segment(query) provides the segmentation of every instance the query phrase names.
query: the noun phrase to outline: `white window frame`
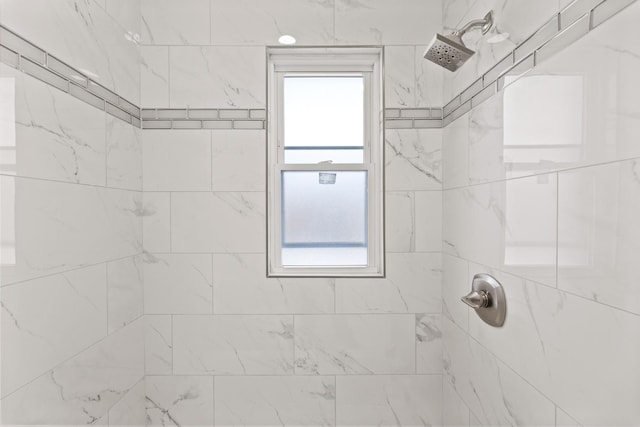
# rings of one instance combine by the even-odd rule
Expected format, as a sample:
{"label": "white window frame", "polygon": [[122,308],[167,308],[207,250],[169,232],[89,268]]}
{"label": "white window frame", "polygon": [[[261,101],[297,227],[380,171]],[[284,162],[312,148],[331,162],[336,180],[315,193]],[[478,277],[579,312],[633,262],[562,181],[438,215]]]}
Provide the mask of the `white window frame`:
{"label": "white window frame", "polygon": [[[267,49],[267,97],[268,101],[267,132],[267,277],[384,277],[385,271],[384,244],[384,137],[383,78],[383,49],[379,47],[317,47],[313,48],[273,47]],[[283,171],[366,171],[368,179],[367,192],[368,210],[367,232],[368,262],[366,266],[283,266],[281,260],[282,249],[281,218],[281,177]],[[284,106],[283,99],[284,77],[288,75],[346,75],[350,74],[362,75],[364,84],[364,138],[363,147],[364,159],[362,164],[284,164]]]}

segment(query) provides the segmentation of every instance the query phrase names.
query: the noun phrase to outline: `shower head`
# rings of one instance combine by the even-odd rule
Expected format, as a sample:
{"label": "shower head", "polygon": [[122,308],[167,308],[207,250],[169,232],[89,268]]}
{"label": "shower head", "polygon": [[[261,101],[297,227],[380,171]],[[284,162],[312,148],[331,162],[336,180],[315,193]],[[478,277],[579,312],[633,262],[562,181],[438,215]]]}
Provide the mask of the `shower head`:
{"label": "shower head", "polygon": [[465,46],[462,37],[467,31],[476,27],[480,27],[483,35],[487,33],[493,25],[493,12],[491,11],[482,19],[471,21],[462,28],[449,35],[444,36],[437,33],[425,52],[424,58],[429,60],[451,71],[455,71],[465,63],[475,52]]}

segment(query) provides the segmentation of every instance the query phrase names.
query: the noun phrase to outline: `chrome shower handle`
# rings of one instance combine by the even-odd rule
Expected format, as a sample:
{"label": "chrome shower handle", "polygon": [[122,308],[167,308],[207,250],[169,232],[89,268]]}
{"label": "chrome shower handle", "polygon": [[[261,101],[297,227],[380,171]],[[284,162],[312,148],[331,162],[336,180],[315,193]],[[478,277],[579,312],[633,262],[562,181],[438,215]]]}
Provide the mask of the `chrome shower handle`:
{"label": "chrome shower handle", "polygon": [[490,304],[490,297],[489,293],[483,290],[478,291],[473,290],[468,294],[460,299],[469,306],[474,309],[478,309],[488,307]]}

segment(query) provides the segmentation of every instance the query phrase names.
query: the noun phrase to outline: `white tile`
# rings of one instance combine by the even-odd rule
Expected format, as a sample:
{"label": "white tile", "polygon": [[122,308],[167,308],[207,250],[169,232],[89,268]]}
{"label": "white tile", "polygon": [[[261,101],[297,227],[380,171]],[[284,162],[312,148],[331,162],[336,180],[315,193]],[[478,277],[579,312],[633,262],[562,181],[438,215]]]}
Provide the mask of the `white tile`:
{"label": "white tile", "polygon": [[415,372],[415,315],[395,315],[312,315],[296,316],[295,320],[296,374],[378,374],[411,373]]}
{"label": "white tile", "polygon": [[211,4],[211,18],[212,44],[227,45],[277,45],[279,36],[286,34],[295,36],[298,45],[333,44],[333,28],[334,0],[319,2],[311,0],[272,0],[267,3],[261,0],[213,0]]}
{"label": "white tile", "polygon": [[203,254],[147,254],[144,258],[144,300],[145,314],[189,314],[212,313],[212,273],[211,256]]}
{"label": "white tile", "polygon": [[423,191],[419,192],[387,192],[385,201],[386,207],[385,226],[386,236],[385,247],[388,252],[440,252],[442,243],[441,237],[442,221],[442,194],[437,191]]}
{"label": "white tile", "polygon": [[160,192],[144,192],[143,197],[144,202],[142,214],[143,226],[143,240],[145,252],[170,252],[171,245],[170,224],[170,193]]}
{"label": "white tile", "polygon": [[144,342],[142,338],[142,319],[127,326],[65,362],[3,399],[3,423],[11,425],[83,425],[95,423],[102,418],[98,423],[106,424],[106,416],[109,408],[142,379],[144,372]]}
{"label": "white tile", "polygon": [[385,46],[384,70],[385,84],[385,108],[407,108],[416,107],[415,50],[415,46]]}
{"label": "white tile", "polygon": [[141,13],[142,17],[141,34],[141,44],[162,45],[187,45],[191,44],[202,45],[210,44],[210,24],[209,19],[210,9],[209,0],[183,0],[179,3],[169,0],[141,0]]}
{"label": "white tile", "polygon": [[416,314],[416,373],[423,374],[441,374],[443,369],[442,348],[442,341],[441,318],[441,314]]}
{"label": "white tile", "polygon": [[214,313],[218,314],[252,314],[303,313],[308,314],[333,312],[335,279],[321,278],[267,278],[265,273],[266,261],[264,254],[213,254]]}
{"label": "white tile", "polygon": [[173,367],[173,348],[172,325],[172,316],[168,315],[145,315],[145,321],[146,325],[145,332],[145,371],[146,375],[171,375]]}
{"label": "white tile", "polygon": [[130,35],[133,40],[139,41],[141,29],[141,5],[140,0],[102,0],[105,4],[105,9],[109,15],[111,15],[120,26],[123,29]]}
{"label": "white tile", "polygon": [[0,225],[3,237],[8,243],[3,249],[1,276],[2,285],[13,283],[139,253],[141,249],[141,223],[139,213],[141,206],[141,195],[136,192],[65,183],[0,176],[2,218]]}
{"label": "white tile", "polygon": [[369,425],[385,426],[408,425],[440,425],[442,412],[442,375],[414,376],[340,376],[336,378],[336,426]]}
{"label": "white tile", "polygon": [[335,424],[335,408],[336,394],[335,381],[334,377],[310,376],[277,376],[258,376],[236,377],[216,377],[215,384],[215,425],[288,425],[292,426],[315,425],[329,426]]}
{"label": "white tile", "polygon": [[211,426],[214,422],[214,402],[213,377],[189,376],[146,376],[146,403],[147,425],[152,427],[169,425],[184,426]]}
{"label": "white tile", "polygon": [[169,107],[169,47],[165,46],[140,46],[141,60],[140,68],[141,76],[140,88],[141,94],[141,107],[146,108],[150,108]]}
{"label": "white tile", "polygon": [[90,1],[76,2],[52,2],[48,0],[29,0],[29,7],[25,7],[25,2],[18,0],[4,0],[2,4],[2,19],[4,25],[90,77],[95,81],[116,92],[133,103],[139,103],[139,57],[137,45],[126,38],[121,28],[97,2]]}
{"label": "white tile", "polygon": [[144,190],[149,191],[205,191],[211,189],[211,132],[203,130],[144,130],[143,135],[143,162]]}
{"label": "white tile", "polygon": [[106,185],[111,187],[142,191],[142,132],[141,130],[114,117],[107,115],[106,120],[107,125],[106,130],[106,159],[107,164],[106,175]]}
{"label": "white tile", "polygon": [[[640,317],[584,298],[498,272],[493,273],[503,283],[508,300],[507,317],[504,328],[489,328],[472,315],[470,319],[470,331],[472,336],[507,364],[520,375],[583,425],[626,425],[635,423],[640,417],[640,410],[636,403],[640,394],[640,387],[635,374],[640,353],[640,345],[636,338],[640,333]],[[594,373],[592,366],[600,367]],[[620,390],[614,394],[610,390]]]}
{"label": "white tile", "polygon": [[203,252],[258,253],[263,252],[265,248],[265,193],[253,192],[222,192],[204,193],[194,192],[192,193],[173,193],[171,197],[171,219],[172,249],[177,252]]}
{"label": "white tile", "polygon": [[442,133],[441,129],[417,130],[387,130],[385,140],[385,162],[386,190],[390,191],[415,190],[440,190],[442,185],[441,164]]}
{"label": "white tile", "polygon": [[[442,285],[443,301],[443,314],[464,330],[468,328],[469,310],[467,306],[459,299],[471,291],[471,283],[469,280],[469,266],[467,261],[447,254],[443,254],[443,281]],[[479,273],[479,271],[473,273]]]}
{"label": "white tile", "polygon": [[202,47],[170,47],[170,101],[172,107],[181,108],[188,106],[192,108],[201,107],[212,108],[265,108],[266,80],[265,51],[264,47],[231,47],[206,46]]}
{"label": "white tile", "polygon": [[[425,59],[424,54],[427,48],[427,45],[415,46],[415,70],[416,80],[415,84],[416,102],[416,107],[441,107],[450,99],[444,99],[443,94],[443,83],[445,75],[448,71]],[[430,40],[426,39],[423,42],[424,44]]]}
{"label": "white tile", "polygon": [[442,162],[443,189],[448,189],[469,185],[469,114],[465,114],[447,126],[443,129]]}
{"label": "white tile", "polygon": [[359,44],[421,44],[427,42],[440,29],[442,12],[442,5],[437,2],[426,2],[418,0],[403,0],[391,3],[384,0],[368,0],[355,2],[350,0],[335,0],[335,36],[338,43]]}
{"label": "white tile", "polygon": [[143,378],[132,388],[114,405],[110,408],[108,414],[109,426],[118,427],[144,427],[146,422],[145,403],[145,383]]}
{"label": "white tile", "polygon": [[248,130],[244,131],[230,130],[220,130],[212,133],[212,152],[213,156],[212,167],[212,191],[264,191],[266,184],[266,135],[264,131],[258,131]]}
{"label": "white tile", "polygon": [[[455,389],[483,425],[553,426],[555,419],[555,405],[526,381],[497,359],[483,347],[447,319],[443,317],[443,334],[445,373],[450,378]],[[515,347],[512,340],[508,345]]]}
{"label": "white tile", "polygon": [[636,254],[640,251],[640,228],[638,221],[640,214],[640,163],[635,160],[579,169],[559,174],[558,241],[558,287],[590,299],[640,314],[640,290],[637,285],[637,277],[639,270]]}
{"label": "white tile", "polygon": [[444,192],[444,201],[443,248],[446,253],[501,269],[520,276],[555,286],[556,280],[556,231],[557,179],[556,174],[550,174],[473,186]]}
{"label": "white tile", "polygon": [[11,103],[15,103],[15,117],[8,117],[9,123],[4,123],[14,131],[13,139],[4,140],[2,144],[8,150],[15,150],[15,159],[12,166],[2,165],[3,173],[26,177],[31,177],[86,184],[105,185],[106,181],[105,150],[105,113],[78,100],[32,77],[12,72],[2,79],[3,98],[9,99],[15,96]]}
{"label": "white tile", "polygon": [[441,309],[441,254],[421,253],[387,253],[386,258],[387,270],[385,279],[375,278],[340,278],[336,280],[336,311],[346,313],[439,313]]}
{"label": "white tile", "polygon": [[107,270],[108,302],[108,320],[109,334],[137,319],[142,316],[144,307],[143,292],[143,259],[141,255],[139,255],[107,263]]}
{"label": "white tile", "polygon": [[173,320],[174,358],[174,373],[190,375],[243,375],[262,374],[284,375],[293,373],[293,316],[256,315],[252,316],[226,316],[175,316]]}
{"label": "white tile", "polygon": [[[503,97],[498,95],[485,102],[468,113],[468,168],[469,184],[503,180],[508,177],[507,170],[512,167],[519,168],[518,163],[524,163],[528,162],[526,149],[508,148],[507,145],[512,146],[521,143],[516,136],[505,131],[505,120],[512,121],[511,111],[505,113]],[[535,167],[521,175],[529,175],[539,172]],[[524,152],[524,155],[518,155],[518,152]]]}
{"label": "white tile", "polygon": [[555,427],[581,427],[581,425],[559,407],[556,407],[556,422]]}
{"label": "white tile", "polygon": [[9,394],[86,347],[106,336],[107,306],[105,298],[106,290],[106,265],[89,267],[9,286],[2,289],[2,346],[3,350],[2,369],[2,393]]}
{"label": "white tile", "polygon": [[449,377],[445,376],[443,379],[443,406],[442,410],[443,414],[442,425],[445,427],[466,427],[470,426],[470,416],[468,408],[456,392],[449,382]]}

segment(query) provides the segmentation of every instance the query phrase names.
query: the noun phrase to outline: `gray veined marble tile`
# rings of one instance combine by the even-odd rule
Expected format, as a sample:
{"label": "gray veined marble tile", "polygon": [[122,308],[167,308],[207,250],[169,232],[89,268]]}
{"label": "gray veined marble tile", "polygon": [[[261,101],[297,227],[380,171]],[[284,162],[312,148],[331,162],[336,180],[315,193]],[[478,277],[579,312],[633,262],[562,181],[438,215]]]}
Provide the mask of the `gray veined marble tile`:
{"label": "gray veined marble tile", "polygon": [[142,222],[143,222],[143,244],[145,252],[171,252],[170,209],[170,193],[166,192],[144,192],[143,197]]}
{"label": "gray veined marble tile", "polygon": [[212,44],[227,45],[276,45],[280,36],[284,34],[294,35],[298,45],[329,45],[333,43],[334,17],[334,0],[273,0],[267,3],[261,0],[213,0],[211,4],[211,30]]}
{"label": "gray veined marble tile", "polygon": [[264,108],[266,92],[265,47],[247,47],[213,46],[195,47],[170,47],[170,93],[171,107],[182,108],[188,106],[192,108],[209,108],[213,106],[217,108]]}
{"label": "gray veined marble tile", "polygon": [[190,375],[250,375],[254,374],[269,375],[284,375],[293,373],[293,348],[294,343],[293,330],[293,315],[267,315],[217,316],[176,316],[173,320],[173,333],[174,373]]}
{"label": "gray veined marble tile", "polygon": [[387,269],[386,278],[340,278],[336,280],[336,312],[349,313],[439,313],[441,309],[441,254],[429,253],[388,253],[386,257]]}
{"label": "gray veined marble tile", "polygon": [[108,302],[108,323],[109,334],[142,316],[144,309],[143,290],[143,255],[139,255],[107,263],[107,270]]}
{"label": "gray veined marble tile", "polygon": [[12,425],[81,425],[97,423],[100,418],[104,420],[110,407],[114,404],[142,379],[144,372],[144,358],[143,323],[141,318],[46,373],[3,399],[3,422]]}
{"label": "gray veined marble tile", "polygon": [[[136,192],[75,184],[1,176],[0,180],[2,201],[2,227],[3,235],[18,243],[19,250],[9,248],[10,258],[4,258],[1,273],[2,286],[13,283],[139,253],[141,249],[141,223],[139,215],[141,207],[141,194]],[[12,218],[20,218],[19,222]]]}
{"label": "gray veined marble tile", "polygon": [[426,2],[418,0],[403,0],[400,4],[383,0],[366,0],[362,1],[346,0],[335,0],[335,36],[337,44],[362,44],[367,45],[390,44],[415,45],[427,43],[436,31],[440,30],[442,11],[442,5],[437,2]]}
{"label": "gray veined marble tile", "polygon": [[442,129],[428,129],[426,130],[386,130],[385,142],[386,191],[410,190],[440,190],[442,186],[441,164],[442,158]]}
{"label": "gray veined marble tile", "polygon": [[215,378],[215,425],[262,425],[305,426],[309,425],[320,426],[335,426],[336,385],[334,377],[318,376],[224,376]]}
{"label": "gray veined marble tile", "polygon": [[147,376],[145,380],[146,384],[146,425],[155,427],[168,425],[183,426],[211,426],[214,422],[214,390],[213,377],[193,376]]}
{"label": "gray veined marble tile", "polygon": [[415,46],[385,46],[384,56],[385,55],[384,73],[385,79],[385,108],[410,108],[416,106],[415,52]]}
{"label": "gray veined marble tile", "polygon": [[414,375],[393,376],[389,375],[359,375],[357,376],[340,376],[336,378],[336,389],[337,393],[336,408],[336,426],[370,426],[374,425],[383,426],[398,426],[402,425],[421,426],[440,425],[442,417],[442,375],[430,375],[426,376]]}
{"label": "gray veined marble tile", "polygon": [[207,254],[146,254],[143,261],[144,281],[144,302],[145,314],[195,314],[212,312],[212,274],[211,255]]}
{"label": "gray veined marble tile", "polygon": [[156,108],[169,106],[169,47],[165,46],[140,46],[141,62],[140,68],[141,76],[141,107],[152,107]]}
{"label": "gray veined marble tile", "polygon": [[220,130],[212,133],[212,190],[217,191],[263,191],[266,185],[265,178],[266,174],[265,167],[266,162],[265,153],[266,136],[265,131],[245,131],[241,132]]}
{"label": "gray veined marble tile", "polygon": [[441,314],[416,314],[416,373],[423,374],[441,374],[443,366],[442,353],[442,339]]}
{"label": "gray veined marble tile", "polygon": [[492,354],[446,318],[443,318],[444,356],[445,375],[472,412],[480,419],[481,425],[501,426],[506,425],[531,426],[553,426],[555,421],[555,405],[526,381],[497,359]]}
{"label": "gray veined marble tile", "polygon": [[385,228],[386,234],[385,247],[388,252],[437,252],[441,251],[442,198],[441,193],[436,191],[418,191],[414,192],[386,192]]}
{"label": "gray veined marble tile", "polygon": [[148,130],[142,133],[144,189],[148,191],[206,191],[211,189],[211,132],[204,130]]}
{"label": "gray veined marble tile", "polygon": [[640,212],[640,162],[632,160],[559,173],[558,272],[558,288],[603,303],[635,313],[640,315],[640,291],[637,285],[638,265],[636,255],[640,249],[640,228],[637,223]]}
{"label": "gray veined marble tile", "polygon": [[108,414],[109,426],[118,427],[142,427],[146,425],[145,400],[145,381],[142,379],[132,388],[116,403],[110,408]]}
{"label": "gray veined marble tile", "polygon": [[[6,144],[13,147],[15,151],[14,170],[2,171],[13,175],[87,184],[104,185],[106,181],[105,156],[105,114],[29,76],[9,71],[5,74],[16,79],[2,79],[5,85],[10,85],[3,88],[3,95],[13,99],[15,106],[15,116],[7,119],[15,122],[15,132],[13,141],[7,139]],[[2,70],[9,70],[3,66]]]}
{"label": "gray veined marble tile", "polygon": [[449,377],[445,376],[443,379],[443,388],[442,417],[443,415],[442,424],[445,427],[470,427],[470,414],[469,409],[449,382]]}
{"label": "gray veined marble tile", "polygon": [[323,278],[265,278],[266,254],[213,254],[214,310],[215,314],[273,314],[296,313],[312,314],[321,313],[333,313],[334,307],[335,279]]}
{"label": "gray veined marble tile", "polygon": [[178,3],[168,0],[141,0],[141,44],[162,45],[205,45],[210,43],[210,23],[209,19],[210,7],[208,0],[183,0]]}
{"label": "gray veined marble tile", "polygon": [[2,290],[2,345],[3,349],[2,362],[2,390],[4,397],[106,335],[107,303],[105,299],[106,289],[106,266],[102,264],[33,280],[7,287]]}
{"label": "gray veined marble tile", "polygon": [[295,361],[297,374],[374,374],[413,373],[415,369],[415,315],[396,315],[388,314],[386,315],[313,315],[297,316],[295,320]]}
{"label": "gray veined marble tile", "polygon": [[172,325],[172,315],[145,315],[145,375],[171,375],[173,372],[173,348]]}
{"label": "gray veined marble tile", "polygon": [[[191,192],[187,193],[172,193],[171,198],[171,229],[172,247],[174,251],[181,252],[247,253],[263,253],[265,246],[265,195],[261,192]],[[216,222],[210,219],[216,217]]]}
{"label": "gray veined marble tile", "polygon": [[106,154],[107,158],[106,185],[111,187],[142,191],[142,135],[141,130],[111,116],[106,116],[107,123],[106,134]]}

